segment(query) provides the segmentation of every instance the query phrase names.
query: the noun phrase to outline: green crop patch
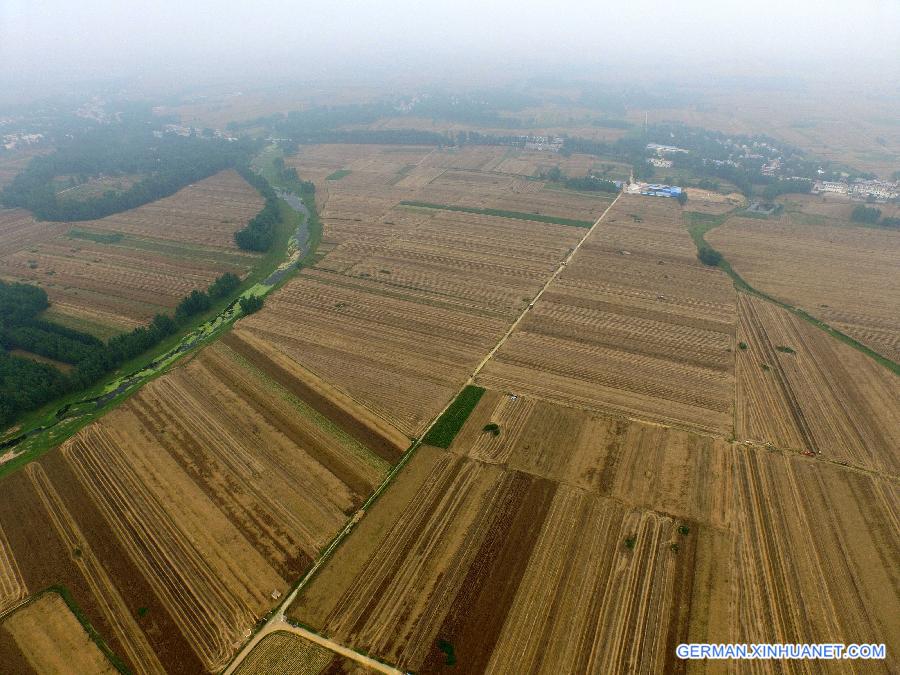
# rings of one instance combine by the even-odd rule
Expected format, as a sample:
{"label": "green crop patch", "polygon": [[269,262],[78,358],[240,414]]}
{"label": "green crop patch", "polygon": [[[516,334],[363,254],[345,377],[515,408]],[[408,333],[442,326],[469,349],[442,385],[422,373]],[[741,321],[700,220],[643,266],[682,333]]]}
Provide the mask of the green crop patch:
{"label": "green crop patch", "polygon": [[345,177],[351,173],[351,171],[346,169],[341,169],[332,173],[326,177],[326,180],[332,181],[336,181],[341,179]]}
{"label": "green crop patch", "polygon": [[473,384],[465,387],[462,391],[426,434],[422,442],[426,444],[445,449],[449,447],[455,437],[458,433],[486,390]]}
{"label": "green crop patch", "polygon": [[123,233],[113,232],[99,232],[77,228],[73,228],[69,230],[68,235],[71,238],[87,240],[104,244],[114,244],[120,242],[124,237]]}
{"label": "green crop patch", "polygon": [[406,206],[476,214],[547,223],[588,228],[593,226],[594,222],[544,215],[485,208],[468,207],[438,204],[416,201],[401,201],[399,205]]}

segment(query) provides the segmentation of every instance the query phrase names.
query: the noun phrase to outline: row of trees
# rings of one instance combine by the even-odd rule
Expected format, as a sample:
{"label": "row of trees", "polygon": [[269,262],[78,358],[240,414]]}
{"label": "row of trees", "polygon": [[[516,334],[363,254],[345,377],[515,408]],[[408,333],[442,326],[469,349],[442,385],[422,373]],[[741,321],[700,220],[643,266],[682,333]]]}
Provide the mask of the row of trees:
{"label": "row of trees", "polygon": [[557,165],[548,170],[540,172],[539,177],[545,180],[558,183],[569,189],[581,191],[619,193],[619,188],[615,182],[590,175],[582,177],[574,178],[567,177]]}
{"label": "row of trees", "polygon": [[[193,291],[177,306],[174,317],[164,314],[157,314],[149,324],[111,338],[105,343],[95,337],[37,318],[50,305],[44,289],[24,284],[8,284],[0,282],[0,397],[0,427],[8,425],[24,412],[32,410],[58,397],[90,386],[122,364],[156,346],[175,333],[193,317],[210,309],[215,301],[228,297],[240,286],[240,279],[231,272],[219,276],[205,291]],[[53,366],[8,354],[11,349],[19,349],[73,365],[72,373],[64,373]]]}
{"label": "row of trees", "polygon": [[259,213],[250,220],[244,228],[235,232],[234,237],[236,243],[241,249],[259,252],[263,252],[269,250],[275,238],[275,228],[279,220],[280,216],[276,193],[266,180],[251,170],[248,165],[242,165],[237,168],[243,178],[257,189],[264,198],[265,202],[264,206]]}
{"label": "row of trees", "polygon": [[619,188],[615,182],[593,176],[587,176],[579,178],[565,178],[563,185],[567,188],[575,190],[594,192],[602,192],[615,193],[619,192]]}
{"label": "row of trees", "polygon": [[879,208],[860,205],[853,209],[851,216],[852,221],[867,224],[877,224],[885,227],[896,228],[900,227],[900,218],[896,217],[886,217],[882,218],[882,212]]}

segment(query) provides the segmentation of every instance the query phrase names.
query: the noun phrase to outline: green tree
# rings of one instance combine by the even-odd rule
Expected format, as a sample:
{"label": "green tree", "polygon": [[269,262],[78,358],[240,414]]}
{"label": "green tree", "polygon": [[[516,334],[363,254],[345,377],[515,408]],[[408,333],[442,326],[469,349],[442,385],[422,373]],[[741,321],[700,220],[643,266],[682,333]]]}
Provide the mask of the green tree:
{"label": "green tree", "polygon": [[698,253],[698,258],[706,265],[715,267],[719,265],[722,259],[721,253],[709,247],[702,247]]}
{"label": "green tree", "polygon": [[870,224],[874,224],[878,222],[881,216],[881,209],[859,205],[852,211],[851,218],[855,222]]}
{"label": "green tree", "polygon": [[251,314],[262,308],[264,303],[262,296],[252,295],[240,297],[239,306],[244,314]]}

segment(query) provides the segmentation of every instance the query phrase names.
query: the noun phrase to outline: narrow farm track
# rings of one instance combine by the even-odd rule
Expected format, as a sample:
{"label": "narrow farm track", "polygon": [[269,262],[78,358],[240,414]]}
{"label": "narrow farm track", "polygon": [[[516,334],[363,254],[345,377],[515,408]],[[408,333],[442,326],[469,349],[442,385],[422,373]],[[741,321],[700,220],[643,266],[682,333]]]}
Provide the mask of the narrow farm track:
{"label": "narrow farm track", "polygon": [[466,384],[471,384],[482,369],[508,339],[526,316],[528,312],[558,277],[584,243],[591,235],[620,198],[622,194],[621,191],[588,230],[562,262],[558,266],[552,275],[534,297],[529,304],[520,314],[507,331],[485,357],[477,366]]}
{"label": "narrow farm track", "polygon": [[[320,644],[346,657],[384,672],[391,673],[402,672],[372,660],[363,654],[327,639],[305,629],[295,627],[286,621],[285,612],[295,600],[299,594],[364,516],[367,508],[388,486],[407,463],[422,442],[417,440],[406,452],[380,485],[322,553],[300,582],[284,599],[261,629],[247,643],[224,670],[222,675],[233,675],[254,648],[266,635],[279,630],[288,630]],[[436,423],[463,389],[471,384],[485,365],[504,344],[522,321],[533,306],[559,276],[583,244],[600,225],[604,218],[620,198],[621,192],[608,206],[556,268],[552,274],[497,342],[477,365],[466,381],[439,412],[435,415],[419,437],[423,438]]]}

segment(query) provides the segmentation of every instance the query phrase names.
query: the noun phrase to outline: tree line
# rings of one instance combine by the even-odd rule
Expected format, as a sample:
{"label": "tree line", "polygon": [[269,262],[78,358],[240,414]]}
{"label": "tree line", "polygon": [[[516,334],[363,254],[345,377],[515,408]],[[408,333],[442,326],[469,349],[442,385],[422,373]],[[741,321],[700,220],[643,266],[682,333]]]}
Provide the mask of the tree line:
{"label": "tree line", "polygon": [[866,224],[877,224],[885,227],[896,228],[900,228],[900,218],[896,217],[882,217],[882,212],[879,208],[860,205],[853,209],[851,216],[851,221]]}
{"label": "tree line", "polygon": [[[173,316],[158,313],[149,324],[115,336],[104,342],[94,336],[39,319],[40,314],[50,306],[44,289],[26,284],[0,282],[0,427],[6,427],[21,415],[63,395],[89,387],[127,361],[158,345],[198,315],[209,310],[215,302],[229,296],[240,286],[241,279],[232,273],[223,273],[204,291],[194,290],[177,305]],[[18,349],[73,365],[72,373],[64,373],[54,366],[8,354],[11,349]]]}
{"label": "tree line", "polygon": [[565,175],[557,165],[547,170],[539,172],[539,178],[552,182],[559,183],[568,189],[580,191],[618,193],[620,189],[615,182],[591,175],[573,178]]}
{"label": "tree line", "polygon": [[239,248],[252,251],[261,252],[268,251],[274,241],[275,229],[280,217],[276,193],[269,183],[261,176],[252,171],[247,164],[236,167],[238,171],[243,178],[260,192],[266,202],[260,212],[249,221],[245,227],[235,232],[234,239]]}

